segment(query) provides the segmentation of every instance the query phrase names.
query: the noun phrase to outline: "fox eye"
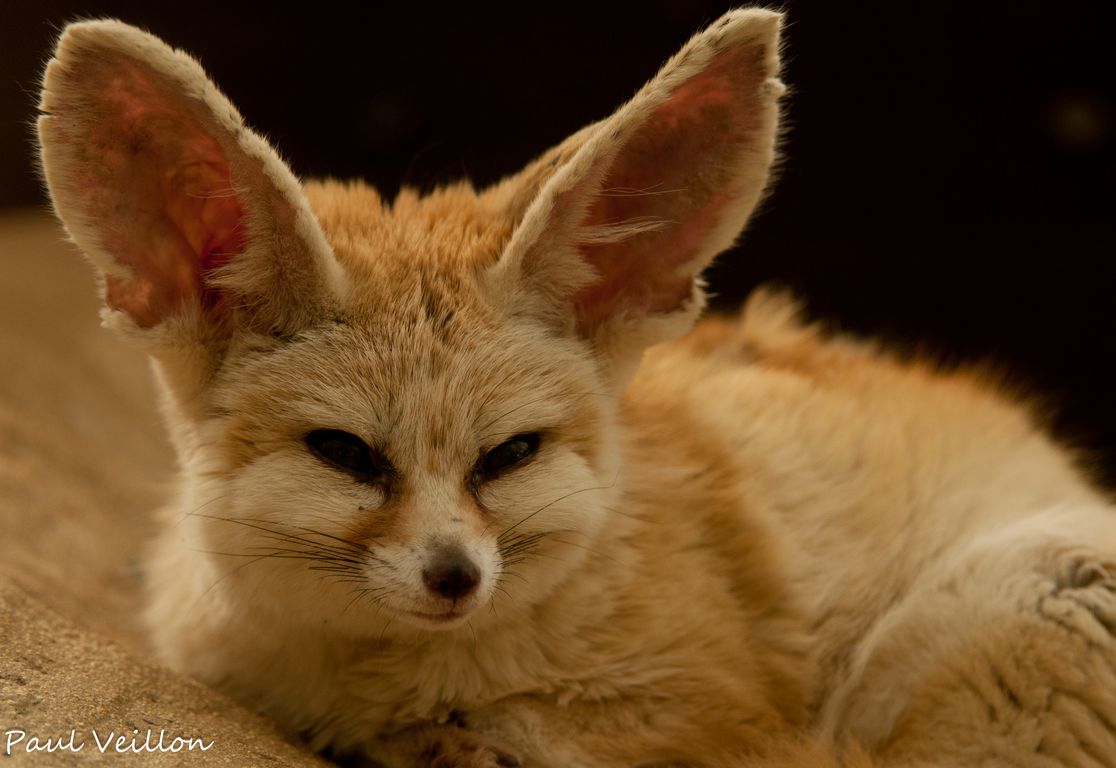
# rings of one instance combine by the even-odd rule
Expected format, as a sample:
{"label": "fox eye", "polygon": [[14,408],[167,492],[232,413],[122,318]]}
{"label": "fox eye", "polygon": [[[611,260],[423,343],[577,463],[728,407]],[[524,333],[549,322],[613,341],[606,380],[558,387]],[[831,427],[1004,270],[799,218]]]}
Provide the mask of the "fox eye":
{"label": "fox eye", "polygon": [[493,476],[523,461],[533,455],[538,449],[541,436],[537,433],[524,433],[516,436],[498,445],[482,457],[477,466],[477,473],[483,476]]}
{"label": "fox eye", "polygon": [[303,439],[309,450],[325,462],[351,474],[363,481],[377,481],[385,476],[386,460],[381,457],[360,438],[350,433],[339,430],[327,429],[310,431]]}

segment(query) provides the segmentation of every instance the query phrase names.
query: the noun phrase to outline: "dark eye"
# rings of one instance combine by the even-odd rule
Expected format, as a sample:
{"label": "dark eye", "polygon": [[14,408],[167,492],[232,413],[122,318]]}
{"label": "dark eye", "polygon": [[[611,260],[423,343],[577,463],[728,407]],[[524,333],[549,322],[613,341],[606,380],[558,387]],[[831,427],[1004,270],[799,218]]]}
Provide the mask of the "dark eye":
{"label": "dark eye", "polygon": [[305,436],[305,442],[310,451],[328,464],[345,471],[364,481],[374,481],[384,478],[386,462],[361,439],[355,435],[340,430],[322,429],[312,431]]}
{"label": "dark eye", "polygon": [[487,476],[493,476],[523,461],[533,455],[538,449],[541,436],[537,433],[527,433],[518,435],[500,444],[488,452],[478,463],[477,470],[480,475]]}

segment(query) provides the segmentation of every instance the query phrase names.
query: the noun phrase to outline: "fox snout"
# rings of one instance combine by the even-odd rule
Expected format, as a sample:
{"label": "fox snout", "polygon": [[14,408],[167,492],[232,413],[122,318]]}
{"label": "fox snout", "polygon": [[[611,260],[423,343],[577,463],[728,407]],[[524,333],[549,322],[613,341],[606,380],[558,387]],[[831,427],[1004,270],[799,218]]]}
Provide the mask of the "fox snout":
{"label": "fox snout", "polygon": [[475,592],[482,576],[480,568],[462,549],[456,546],[444,546],[434,551],[427,566],[422,569],[422,579],[426,587],[433,595],[457,601],[467,597]]}
{"label": "fox snout", "polygon": [[[495,545],[482,536],[467,536],[456,530],[456,536],[432,535],[412,544],[401,543],[392,556],[388,551],[381,551],[384,561],[392,564],[389,571],[399,588],[387,601],[387,606],[402,619],[423,629],[448,630],[475,616],[476,610],[491,598],[498,567]],[[372,578],[383,578],[378,568]]]}

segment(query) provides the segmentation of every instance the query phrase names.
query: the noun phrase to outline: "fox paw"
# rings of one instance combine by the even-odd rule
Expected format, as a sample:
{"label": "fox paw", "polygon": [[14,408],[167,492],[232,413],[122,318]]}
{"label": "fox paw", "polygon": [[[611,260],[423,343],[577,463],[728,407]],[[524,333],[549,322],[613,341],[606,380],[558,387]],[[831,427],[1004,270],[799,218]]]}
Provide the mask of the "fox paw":
{"label": "fox paw", "polygon": [[1082,589],[1096,586],[1111,591],[1116,590],[1116,579],[1112,577],[1113,566],[1112,562],[1101,562],[1096,556],[1092,556],[1088,553],[1067,557],[1061,564],[1059,571],[1056,575],[1056,590],[1060,591],[1068,589]]}
{"label": "fox paw", "polygon": [[1063,559],[1054,575],[1054,585],[1051,593],[1040,602],[1040,610],[1050,619],[1054,620],[1068,630],[1082,633],[1094,642],[1108,644],[1116,637],[1116,581],[1113,577],[1116,567],[1110,558],[1100,558],[1091,553],[1076,553]]}
{"label": "fox paw", "polygon": [[412,747],[411,753],[415,756],[414,765],[426,768],[515,768],[521,764],[521,760],[510,747],[494,739],[471,732],[452,724],[423,726],[415,729],[406,736]]}

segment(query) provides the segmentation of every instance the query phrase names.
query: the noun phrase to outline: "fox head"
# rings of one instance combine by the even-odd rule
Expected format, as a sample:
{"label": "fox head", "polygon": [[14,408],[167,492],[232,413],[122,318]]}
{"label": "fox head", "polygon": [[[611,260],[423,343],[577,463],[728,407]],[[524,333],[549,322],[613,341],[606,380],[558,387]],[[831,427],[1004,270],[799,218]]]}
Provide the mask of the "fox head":
{"label": "fox head", "polygon": [[98,271],[106,325],[137,341],[152,358],[183,477],[177,524],[183,546],[203,554],[204,572],[182,577],[209,581],[227,603],[295,622],[360,632],[450,630],[540,602],[580,567],[624,482],[618,423],[621,393],[646,347],[686,331],[704,304],[700,271],[736,238],[763,193],[776,148],[779,14],[751,8],[730,13],[688,43],[638,94],[610,117],[579,132],[520,172],[483,191],[461,183],[421,197],[406,191],[390,204],[362,183],[300,182],[190,58],[141,30],[116,21],[81,22],[67,27],[46,72],[38,125],[43,170],[58,217]]}

